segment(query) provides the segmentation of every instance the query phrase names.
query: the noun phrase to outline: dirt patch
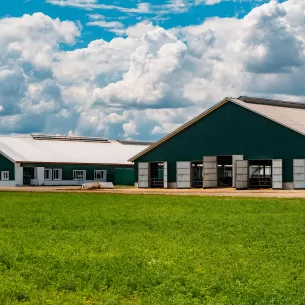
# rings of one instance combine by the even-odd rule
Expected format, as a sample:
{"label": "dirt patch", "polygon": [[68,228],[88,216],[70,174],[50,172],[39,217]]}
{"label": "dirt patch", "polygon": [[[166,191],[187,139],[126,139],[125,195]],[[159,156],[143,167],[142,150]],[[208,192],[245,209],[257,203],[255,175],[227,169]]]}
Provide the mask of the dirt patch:
{"label": "dirt patch", "polygon": [[38,187],[30,187],[0,187],[0,191],[13,191],[17,192],[21,191],[28,192],[71,192],[94,193],[99,193],[134,194],[150,194],[173,195],[188,195],[207,196],[211,196],[256,197],[266,197],[273,198],[271,197],[282,198],[305,198],[305,190],[274,190],[270,189],[254,190],[237,190],[232,188],[220,189],[189,189],[185,190],[179,189],[149,189],[127,188],[120,188],[109,190],[93,190],[89,191],[85,190],[81,190],[80,186],[62,187],[48,187],[44,186]]}

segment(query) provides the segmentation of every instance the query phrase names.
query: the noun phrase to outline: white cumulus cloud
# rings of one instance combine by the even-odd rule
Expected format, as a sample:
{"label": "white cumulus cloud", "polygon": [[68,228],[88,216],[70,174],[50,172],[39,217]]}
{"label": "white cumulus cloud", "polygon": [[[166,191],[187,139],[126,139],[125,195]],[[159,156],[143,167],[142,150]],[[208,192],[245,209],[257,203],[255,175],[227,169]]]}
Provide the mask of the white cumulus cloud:
{"label": "white cumulus cloud", "polygon": [[[67,44],[74,44],[81,34],[76,23],[51,18],[41,13],[14,18],[0,19],[0,128],[3,133],[42,132],[107,136],[113,138],[157,139],[227,96],[249,95],[297,101],[304,101],[305,89],[303,82],[305,74],[305,1],[289,0],[282,3],[274,1],[255,8],[243,18],[211,18],[198,25],[166,30],[147,21],[142,22],[122,30],[125,37],[116,37],[108,42],[101,39],[92,41],[87,47],[66,51],[60,46]],[[100,16],[91,16],[91,21],[111,22]],[[97,5],[95,1],[75,1],[74,4]],[[182,1],[171,1],[183,9]],[[119,24],[103,24],[111,29]]]}

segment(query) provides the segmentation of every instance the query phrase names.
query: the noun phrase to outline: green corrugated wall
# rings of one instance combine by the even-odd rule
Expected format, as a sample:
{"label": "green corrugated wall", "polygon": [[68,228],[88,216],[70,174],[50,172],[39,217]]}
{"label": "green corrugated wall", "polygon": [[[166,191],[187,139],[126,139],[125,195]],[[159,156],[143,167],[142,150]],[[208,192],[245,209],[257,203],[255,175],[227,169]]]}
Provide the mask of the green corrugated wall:
{"label": "green corrugated wall", "polygon": [[115,184],[118,185],[134,185],[134,169],[132,168],[117,168],[115,171]]}
{"label": "green corrugated wall", "polygon": [[294,131],[233,103],[228,102],[176,135],[143,156],[137,159],[135,163],[135,181],[137,181],[138,166],[138,162],[143,162],[168,161],[168,182],[176,182],[176,161],[189,161],[202,160],[203,156],[230,155],[244,155],[244,159],[283,159],[283,182],[293,182],[293,159],[298,158],[305,158],[305,137]]}
{"label": "green corrugated wall", "polygon": [[[124,166],[102,165],[92,165],[72,164],[22,164],[23,167],[42,167],[52,169],[62,169],[62,180],[73,180],[73,170],[86,170],[86,180],[94,180],[94,171],[97,170],[106,170],[107,172],[107,182],[112,182],[116,185],[116,170],[119,169],[123,170],[128,169],[132,169],[130,170],[134,171],[132,167],[128,166]],[[132,185],[134,182],[134,177],[132,180]]]}
{"label": "green corrugated wall", "polygon": [[[0,154],[0,174],[2,170],[3,171],[9,171],[9,180],[14,180],[15,178],[15,168],[14,163],[7,159],[7,158]],[[1,175],[0,178],[1,180]]]}

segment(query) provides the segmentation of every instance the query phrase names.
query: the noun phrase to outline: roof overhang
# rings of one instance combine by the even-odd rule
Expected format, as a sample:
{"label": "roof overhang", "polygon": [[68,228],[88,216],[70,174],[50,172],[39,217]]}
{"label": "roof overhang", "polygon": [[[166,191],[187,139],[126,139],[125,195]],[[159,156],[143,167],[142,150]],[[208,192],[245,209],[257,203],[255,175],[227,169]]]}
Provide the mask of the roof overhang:
{"label": "roof overhang", "polygon": [[17,163],[17,161],[12,158],[7,154],[0,150],[0,154],[4,156],[5,158],[14,163]]}
{"label": "roof overhang", "polygon": [[90,163],[66,162],[55,162],[37,161],[30,161],[26,160],[28,161],[16,161],[16,163],[23,164],[35,164],[54,165],[95,165],[112,166],[116,166],[129,167],[134,165],[131,163],[128,164],[124,163]]}

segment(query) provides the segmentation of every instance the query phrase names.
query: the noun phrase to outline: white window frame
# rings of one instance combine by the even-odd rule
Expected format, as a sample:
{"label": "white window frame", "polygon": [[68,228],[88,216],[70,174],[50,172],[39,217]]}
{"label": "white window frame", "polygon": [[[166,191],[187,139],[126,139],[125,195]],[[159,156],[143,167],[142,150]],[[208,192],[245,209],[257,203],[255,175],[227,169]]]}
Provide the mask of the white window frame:
{"label": "white window frame", "polygon": [[[45,168],[44,171],[44,180],[47,181],[51,181],[53,176],[52,175],[52,169],[48,168]],[[50,172],[49,173],[50,178],[46,178],[46,171]]]}
{"label": "white window frame", "polygon": [[[106,181],[106,179],[107,171],[105,170],[94,170],[94,180],[101,180]],[[96,177],[97,173],[103,173],[102,176],[103,177],[99,179]]]}
{"label": "white window frame", "polygon": [[[73,170],[73,180],[81,181],[86,180],[86,170]],[[76,172],[83,172],[82,177],[80,178],[76,178],[75,175]]]}
{"label": "white window frame", "polygon": [[1,171],[1,180],[4,181],[9,181],[9,171]]}
{"label": "white window frame", "polygon": [[[62,169],[56,168],[54,169],[53,170],[53,180],[57,181],[61,181],[62,179]],[[58,171],[58,177],[60,178],[55,178],[55,172]]]}

